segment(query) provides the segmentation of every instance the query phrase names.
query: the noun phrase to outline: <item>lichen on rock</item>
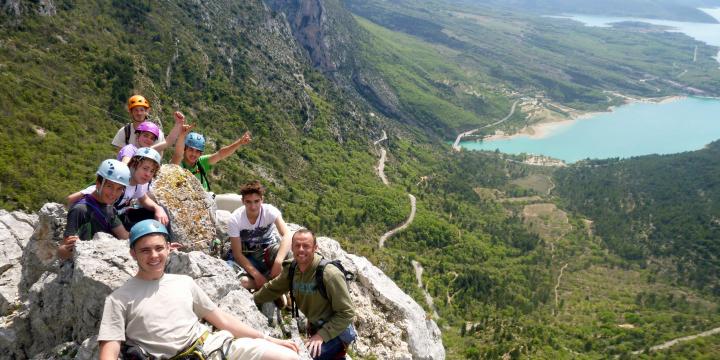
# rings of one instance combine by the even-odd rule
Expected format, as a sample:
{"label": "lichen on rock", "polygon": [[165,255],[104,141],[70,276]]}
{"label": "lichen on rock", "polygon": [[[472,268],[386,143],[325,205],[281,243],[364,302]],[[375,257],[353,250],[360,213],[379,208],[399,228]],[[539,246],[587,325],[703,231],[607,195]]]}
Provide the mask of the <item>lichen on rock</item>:
{"label": "lichen on rock", "polygon": [[200,251],[207,252],[216,236],[214,216],[214,204],[211,197],[204,191],[201,184],[193,174],[177,165],[166,164],[161,167],[158,177],[153,183],[153,193],[158,203],[167,209],[175,242],[182,243],[184,251]]}

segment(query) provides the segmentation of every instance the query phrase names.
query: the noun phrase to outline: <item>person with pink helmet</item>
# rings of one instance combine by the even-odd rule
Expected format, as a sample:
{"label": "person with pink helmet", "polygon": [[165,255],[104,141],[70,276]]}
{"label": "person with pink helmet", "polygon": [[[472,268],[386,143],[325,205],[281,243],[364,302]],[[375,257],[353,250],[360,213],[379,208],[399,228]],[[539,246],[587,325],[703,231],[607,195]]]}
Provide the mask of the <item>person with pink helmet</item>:
{"label": "person with pink helmet", "polygon": [[[132,122],[127,124],[118,130],[111,144],[121,151],[126,145],[135,145],[136,148],[143,147],[152,147],[161,153],[169,145],[174,144],[184,124],[184,115],[178,111],[174,112],[175,123],[173,128],[166,139],[162,130],[153,122],[149,120],[150,108],[150,102],[144,97],[140,95],[134,95],[128,99],[128,109]],[[139,144],[139,137],[142,132],[146,131],[150,123],[154,129],[155,140],[150,144]],[[144,124],[145,130],[140,128]],[[117,158],[122,161],[122,156]],[[133,156],[128,156],[128,160]]]}

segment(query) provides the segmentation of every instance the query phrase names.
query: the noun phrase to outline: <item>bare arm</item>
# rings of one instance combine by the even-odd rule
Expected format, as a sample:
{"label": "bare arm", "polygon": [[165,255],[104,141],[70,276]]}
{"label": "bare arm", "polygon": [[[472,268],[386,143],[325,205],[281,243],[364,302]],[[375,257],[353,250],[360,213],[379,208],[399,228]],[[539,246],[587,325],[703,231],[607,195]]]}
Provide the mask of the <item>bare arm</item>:
{"label": "bare arm", "polygon": [[69,208],[73,204],[81,199],[83,199],[82,198],[84,194],[81,192],[76,192],[72,194],[71,194],[66,197],[67,207]]}
{"label": "bare arm", "polygon": [[[159,151],[164,150],[166,146],[175,144],[177,139],[181,133],[185,122],[185,116],[180,111],[176,111],[174,114],[175,123],[173,127],[168,135],[165,139],[165,146],[161,149],[155,149]],[[155,144],[158,145],[160,144]]]}
{"label": "bare arm", "polygon": [[278,276],[282,270],[282,263],[290,249],[291,245],[291,239],[290,232],[285,222],[281,216],[279,216],[274,223],[278,231],[282,238],[281,239],[280,244],[276,258],[272,267],[270,277],[274,278]]}
{"label": "bare arm", "polygon": [[297,353],[299,349],[296,343],[290,341],[273,338],[265,335],[259,331],[252,328],[246,325],[238,318],[221,310],[217,309],[205,315],[204,319],[210,323],[215,327],[222,330],[226,330],[233,334],[236,338],[242,337],[251,338],[264,339],[270,342],[290,349]]}
{"label": "bare arm", "polygon": [[168,217],[164,209],[159,205],[147,194],[138,199],[138,201],[145,209],[152,210],[154,213],[156,220],[160,221],[163,225],[167,225],[169,221]]}
{"label": "bare arm", "polygon": [[99,360],[117,360],[119,356],[121,347],[120,341],[99,341]]}
{"label": "bare arm", "polygon": [[125,229],[123,225],[120,225],[115,227],[111,230],[113,234],[117,239],[126,240],[124,239],[129,239],[129,234],[127,230]]}
{"label": "bare arm", "polygon": [[250,132],[246,131],[241,137],[231,144],[222,148],[218,151],[212,154],[208,160],[211,165],[213,165],[231,155],[242,145],[248,144],[252,140]]}
{"label": "bare arm", "polygon": [[179,135],[177,140],[175,143],[175,147],[173,155],[171,160],[171,164],[180,165],[184,155],[185,143],[185,139],[186,137],[192,129],[194,125],[183,125],[182,130]]}

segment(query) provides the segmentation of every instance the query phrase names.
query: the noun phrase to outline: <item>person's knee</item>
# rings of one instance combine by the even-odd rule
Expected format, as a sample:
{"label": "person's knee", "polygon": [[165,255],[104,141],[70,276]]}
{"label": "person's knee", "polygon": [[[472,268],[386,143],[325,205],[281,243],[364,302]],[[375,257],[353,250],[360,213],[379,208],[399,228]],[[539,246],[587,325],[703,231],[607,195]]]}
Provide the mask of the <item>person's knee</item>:
{"label": "person's knee", "polygon": [[240,279],[240,285],[247,289],[254,289],[255,287],[255,281],[252,279],[246,276],[242,276]]}

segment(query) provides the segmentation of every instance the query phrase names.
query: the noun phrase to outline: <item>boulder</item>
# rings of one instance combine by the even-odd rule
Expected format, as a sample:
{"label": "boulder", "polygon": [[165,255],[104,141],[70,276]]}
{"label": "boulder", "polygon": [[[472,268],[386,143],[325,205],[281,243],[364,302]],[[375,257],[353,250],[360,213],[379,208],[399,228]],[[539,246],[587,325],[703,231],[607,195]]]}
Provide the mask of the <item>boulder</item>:
{"label": "boulder", "polygon": [[17,306],[19,291],[19,287],[22,273],[21,262],[23,250],[26,246],[33,232],[38,220],[36,215],[29,215],[19,212],[14,212],[10,213],[0,209],[0,316],[8,314]]}
{"label": "boulder", "polygon": [[63,233],[65,226],[67,213],[63,205],[56,203],[47,203],[40,210],[38,216],[37,224],[24,249],[21,262],[22,266],[22,279],[19,286],[21,300],[28,290],[40,277],[44,272],[49,271],[56,272],[58,264],[56,258],[57,244],[63,237]]}
{"label": "boulder", "polygon": [[214,202],[203,189],[200,183],[194,175],[177,165],[166,164],[161,167],[159,175],[153,183],[153,188],[152,192],[160,205],[164,206],[168,211],[174,237],[174,241],[184,245],[183,251],[208,251],[215,237]]}
{"label": "boulder", "polygon": [[189,253],[178,252],[174,252],[170,255],[166,269],[168,273],[188,275],[193,278],[200,288],[207,293],[211,300],[217,303],[230,292],[236,290],[244,290],[233,272],[225,262],[219,259],[198,251],[194,251]]}

